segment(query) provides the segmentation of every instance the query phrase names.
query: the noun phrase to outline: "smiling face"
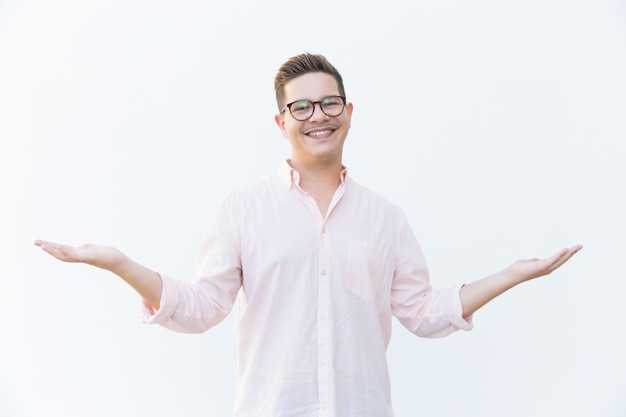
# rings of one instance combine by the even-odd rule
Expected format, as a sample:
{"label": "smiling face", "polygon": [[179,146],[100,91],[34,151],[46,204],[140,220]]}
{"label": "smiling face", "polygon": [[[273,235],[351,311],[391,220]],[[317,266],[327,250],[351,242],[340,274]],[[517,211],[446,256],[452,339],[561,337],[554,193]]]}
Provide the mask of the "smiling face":
{"label": "smiling face", "polygon": [[[315,105],[314,113],[308,120],[300,121],[294,119],[289,110],[275,116],[275,120],[282,132],[283,136],[289,140],[292,148],[291,160],[294,167],[303,166],[323,166],[336,165],[341,166],[343,145],[350,127],[351,116],[353,107],[351,103],[346,103],[344,110],[340,115],[333,117],[328,116],[321,111],[319,104]],[[312,72],[296,77],[284,85],[285,102],[289,103],[298,100],[305,99],[315,102],[329,96],[336,96],[340,95],[337,83],[334,77],[322,72]]]}

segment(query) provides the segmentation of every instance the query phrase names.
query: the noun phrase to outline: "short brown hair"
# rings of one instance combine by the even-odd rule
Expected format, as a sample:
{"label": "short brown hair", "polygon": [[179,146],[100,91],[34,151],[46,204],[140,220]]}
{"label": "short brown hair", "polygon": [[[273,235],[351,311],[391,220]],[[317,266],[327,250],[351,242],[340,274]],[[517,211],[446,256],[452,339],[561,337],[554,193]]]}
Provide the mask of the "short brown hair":
{"label": "short brown hair", "polygon": [[325,73],[334,77],[337,83],[339,91],[339,95],[345,96],[345,92],[342,77],[336,68],[323,56],[319,54],[303,53],[287,60],[279,69],[275,77],[274,84],[277,104],[280,111],[284,105],[285,98],[284,89],[285,85],[290,81],[300,76],[308,73],[319,72]]}

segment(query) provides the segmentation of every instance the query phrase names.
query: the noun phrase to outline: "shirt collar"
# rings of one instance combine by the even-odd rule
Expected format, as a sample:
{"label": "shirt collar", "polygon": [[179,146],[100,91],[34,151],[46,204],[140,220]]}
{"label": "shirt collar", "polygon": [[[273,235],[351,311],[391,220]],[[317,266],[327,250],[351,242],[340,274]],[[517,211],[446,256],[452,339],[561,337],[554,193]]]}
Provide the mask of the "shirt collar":
{"label": "shirt collar", "polygon": [[[290,189],[294,184],[299,186],[300,176],[298,171],[291,167],[289,158],[280,165],[277,174],[280,180]],[[340,175],[341,182],[344,186],[347,178],[348,170],[344,165]]]}

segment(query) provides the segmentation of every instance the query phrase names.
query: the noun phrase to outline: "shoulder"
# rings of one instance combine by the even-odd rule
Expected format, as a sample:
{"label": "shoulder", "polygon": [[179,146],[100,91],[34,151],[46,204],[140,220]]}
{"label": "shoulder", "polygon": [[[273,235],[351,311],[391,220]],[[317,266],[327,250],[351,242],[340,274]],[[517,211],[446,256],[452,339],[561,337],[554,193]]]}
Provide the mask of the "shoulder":
{"label": "shoulder", "polygon": [[346,180],[346,196],[348,200],[346,207],[356,215],[361,215],[366,217],[369,223],[377,223],[396,230],[402,230],[406,228],[408,224],[408,220],[405,212],[399,205],[380,194],[367,187],[362,185],[351,179]]}
{"label": "shoulder", "polygon": [[281,182],[277,175],[271,174],[257,179],[248,183],[236,187],[225,196],[222,201],[221,206],[226,206],[231,209],[240,208],[252,208],[256,204],[265,200],[280,192],[281,188],[288,189]]}
{"label": "shoulder", "polygon": [[380,194],[361,184],[351,178],[346,178],[346,189],[351,198],[356,198],[359,204],[365,204],[378,207],[381,209],[396,212],[402,212],[401,208],[395,203]]}

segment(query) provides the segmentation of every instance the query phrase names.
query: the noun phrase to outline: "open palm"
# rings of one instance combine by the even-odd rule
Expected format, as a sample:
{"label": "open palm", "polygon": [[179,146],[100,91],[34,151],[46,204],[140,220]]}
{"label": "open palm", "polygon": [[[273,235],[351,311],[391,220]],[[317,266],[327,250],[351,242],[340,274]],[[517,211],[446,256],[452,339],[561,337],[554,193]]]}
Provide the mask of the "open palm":
{"label": "open palm", "polygon": [[124,258],[123,254],[118,250],[112,247],[88,244],[84,244],[79,246],[73,246],[40,240],[36,240],[35,244],[48,253],[58,259],[65,262],[79,262],[110,270],[114,269]]}
{"label": "open palm", "polygon": [[563,249],[550,257],[542,259],[536,258],[519,260],[515,262],[508,268],[508,272],[513,276],[515,281],[519,283],[552,273],[555,270],[566,262],[576,253],[582,248],[582,245],[577,245],[572,247]]}

